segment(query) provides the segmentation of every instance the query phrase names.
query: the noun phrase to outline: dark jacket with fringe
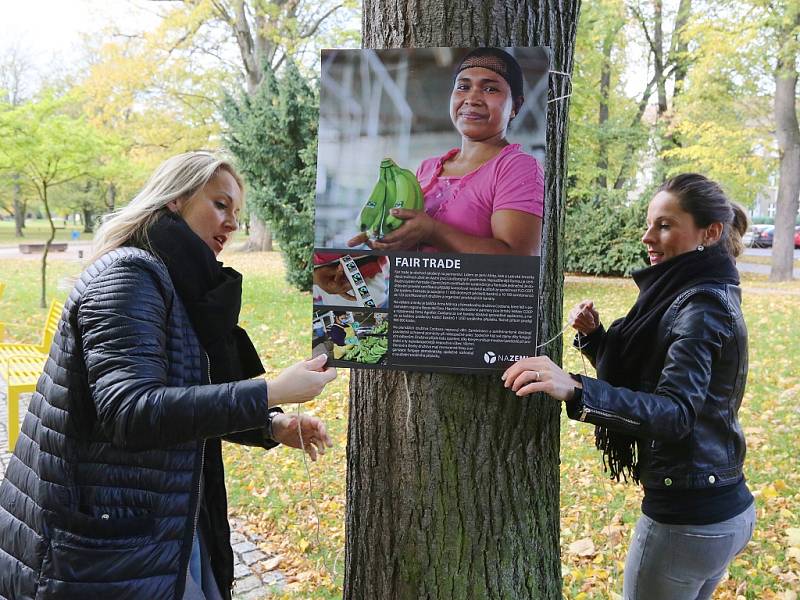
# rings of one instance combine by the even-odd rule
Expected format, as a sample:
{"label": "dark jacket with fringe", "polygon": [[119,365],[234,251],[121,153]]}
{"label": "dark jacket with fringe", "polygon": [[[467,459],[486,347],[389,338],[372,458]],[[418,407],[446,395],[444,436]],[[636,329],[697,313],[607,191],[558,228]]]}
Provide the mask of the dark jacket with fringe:
{"label": "dark jacket with fringe", "polygon": [[[613,386],[602,380],[580,376],[583,387],[580,400],[566,403],[569,417],[637,438],[640,481],[645,488],[666,489],[691,489],[730,485],[741,478],[745,454],[745,440],[737,415],[743,397],[748,369],[747,332],[741,309],[741,291],[739,286],[709,283],[688,289],[678,296],[661,318],[651,349],[651,358],[641,373],[632,375],[639,383],[631,389]],[[582,351],[594,364],[604,350],[604,328],[581,338]]]}
{"label": "dark jacket with fringe", "polygon": [[206,441],[239,431],[240,442],[253,444],[267,418],[267,388],[264,379],[209,385],[207,360],[164,265],[142,249],[122,248],[106,254],[82,274],[66,303],[45,368],[32,397],[19,439],[0,488],[0,599],[109,598],[116,600],[181,599],[199,505],[200,477]]}

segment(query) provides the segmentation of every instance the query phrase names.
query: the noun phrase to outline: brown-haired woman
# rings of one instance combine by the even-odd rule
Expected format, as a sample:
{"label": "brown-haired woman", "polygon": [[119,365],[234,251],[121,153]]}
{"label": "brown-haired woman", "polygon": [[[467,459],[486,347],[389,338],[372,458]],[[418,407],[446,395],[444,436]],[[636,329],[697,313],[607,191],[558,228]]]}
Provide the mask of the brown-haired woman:
{"label": "brown-haired woman", "polygon": [[626,600],[698,600],[710,598],[733,558],[744,548],[752,535],[755,519],[753,498],[744,480],[745,439],[737,417],[745,387],[748,366],[747,333],[740,306],[741,294],[734,258],[742,251],[741,237],[748,223],[743,209],[729,201],[718,184],[698,174],[682,174],[664,183],[649,205],[644,241],[651,266],[632,274],[640,293],[630,312],[605,330],[592,301],[580,302],[570,313],[570,321],[578,332],[575,342],[596,368],[598,379],[567,374],[545,356],[519,360],[503,374],[505,385],[521,396],[542,391],[565,403],[569,417],[596,425],[596,442],[614,479],[629,477],[644,487],[642,511],[626,561],[623,593]]}

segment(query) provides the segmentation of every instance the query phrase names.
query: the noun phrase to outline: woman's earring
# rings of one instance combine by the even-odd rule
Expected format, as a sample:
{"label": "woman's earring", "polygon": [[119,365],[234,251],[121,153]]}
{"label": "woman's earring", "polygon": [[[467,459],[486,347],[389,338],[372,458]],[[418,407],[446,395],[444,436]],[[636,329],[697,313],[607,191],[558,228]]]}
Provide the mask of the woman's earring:
{"label": "woman's earring", "polygon": [[696,249],[700,252],[704,251],[705,247],[703,244],[699,244]]}

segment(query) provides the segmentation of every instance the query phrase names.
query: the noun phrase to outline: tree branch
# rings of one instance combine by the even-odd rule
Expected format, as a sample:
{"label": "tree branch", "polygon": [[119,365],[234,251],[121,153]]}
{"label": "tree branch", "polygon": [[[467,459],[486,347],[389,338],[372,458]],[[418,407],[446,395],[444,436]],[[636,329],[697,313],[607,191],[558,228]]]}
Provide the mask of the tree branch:
{"label": "tree branch", "polygon": [[307,29],[298,35],[301,38],[307,38],[312,36],[318,29],[322,22],[338,10],[343,7],[343,4],[338,4],[330,9],[317,19],[313,23],[310,27],[310,29]]}
{"label": "tree branch", "polygon": [[647,27],[645,18],[636,6],[630,5],[629,7],[641,26],[651,51],[654,55],[658,56],[658,51],[650,35],[649,31]]}

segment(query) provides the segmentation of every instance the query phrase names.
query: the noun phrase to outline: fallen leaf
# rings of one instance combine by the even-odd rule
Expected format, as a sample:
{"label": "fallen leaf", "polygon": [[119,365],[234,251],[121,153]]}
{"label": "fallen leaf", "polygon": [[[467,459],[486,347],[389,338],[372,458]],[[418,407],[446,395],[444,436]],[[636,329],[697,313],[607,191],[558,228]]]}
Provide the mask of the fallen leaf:
{"label": "fallen leaf", "polygon": [[583,557],[590,557],[596,554],[595,546],[591,538],[584,538],[574,542],[569,545],[568,549],[571,554]]}
{"label": "fallen leaf", "polygon": [[788,545],[793,547],[800,548],[800,528],[786,528],[786,533],[788,540]]}

